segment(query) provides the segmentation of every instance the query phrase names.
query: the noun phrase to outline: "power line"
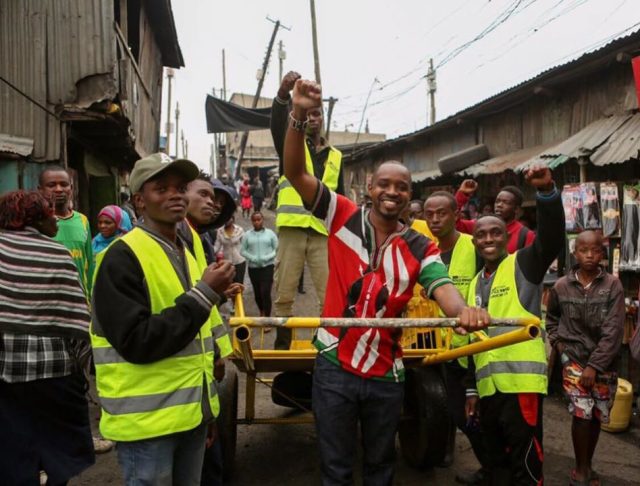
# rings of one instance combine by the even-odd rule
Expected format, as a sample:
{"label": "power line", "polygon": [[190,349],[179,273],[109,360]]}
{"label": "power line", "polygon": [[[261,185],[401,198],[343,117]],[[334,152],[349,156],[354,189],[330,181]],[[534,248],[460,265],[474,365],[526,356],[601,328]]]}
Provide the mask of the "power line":
{"label": "power line", "polygon": [[[495,56],[484,61],[476,66],[471,72],[473,72],[482,67],[504,57],[507,53],[511,52],[513,48],[521,44],[541,30],[545,28],[556,20],[572,12],[572,11],[588,2],[590,0],[578,0],[571,4],[554,16],[550,18],[543,18],[544,15],[551,12],[565,0],[561,0],[555,4],[540,15],[536,20],[533,26],[526,33],[519,33],[511,37],[507,42],[502,52]],[[511,42],[520,37],[518,42],[513,43]]]}
{"label": "power line", "polygon": [[[437,64],[436,69],[439,69],[454,59],[467,49],[477,42],[482,39],[502,25],[514,15],[524,0],[514,0],[496,19],[472,39],[457,47],[447,55]],[[519,12],[523,11],[535,2],[535,0],[530,0]]]}

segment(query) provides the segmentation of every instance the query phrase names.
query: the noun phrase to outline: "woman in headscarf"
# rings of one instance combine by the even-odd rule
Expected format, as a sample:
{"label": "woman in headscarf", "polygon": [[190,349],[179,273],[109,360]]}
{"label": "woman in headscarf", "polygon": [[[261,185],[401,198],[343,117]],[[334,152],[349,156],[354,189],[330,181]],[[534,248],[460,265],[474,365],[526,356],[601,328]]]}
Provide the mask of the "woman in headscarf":
{"label": "woman in headscarf", "polygon": [[102,209],[98,215],[98,229],[99,233],[95,236],[92,242],[92,247],[94,256],[108,247],[111,242],[125,234],[132,229],[132,225],[129,215],[118,206],[114,205],[108,205]]}
{"label": "woman in headscarf", "polygon": [[52,238],[58,232],[52,204],[37,191],[14,191],[0,197],[0,325],[0,452],[1,484],[40,484],[40,470],[46,474],[50,485],[64,484],[94,463],[94,454],[85,389],[86,383],[79,369],[78,357],[88,348],[90,314],[77,269],[68,250]]}

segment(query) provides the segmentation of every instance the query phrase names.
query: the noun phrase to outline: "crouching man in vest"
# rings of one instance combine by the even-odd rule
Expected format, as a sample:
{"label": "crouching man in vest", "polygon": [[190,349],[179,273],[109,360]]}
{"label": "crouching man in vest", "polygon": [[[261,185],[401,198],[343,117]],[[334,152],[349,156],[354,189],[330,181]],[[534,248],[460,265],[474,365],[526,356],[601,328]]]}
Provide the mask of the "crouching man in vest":
{"label": "crouching man in vest", "polygon": [[220,296],[232,283],[234,268],[228,261],[206,266],[203,251],[191,254],[177,235],[176,224],[185,218],[188,204],[187,185],[198,176],[198,166],[187,160],[172,160],[163,154],[155,154],[137,162],[130,176],[130,186],[136,206],[143,216],[143,223],[110,246],[98,263],[93,298],[91,337],[95,363],[97,388],[102,408],[100,430],[104,437],[117,442],[119,462],[127,485],[199,485],[206,442],[214,440],[215,429],[211,425],[219,410],[214,375],[214,340],[222,323],[215,308]]}
{"label": "crouching man in vest", "polygon": [[[477,354],[469,361],[475,363],[475,386],[467,389],[467,416],[478,413],[492,478],[491,484],[537,485],[543,482],[542,400],[547,391],[547,360],[543,336],[533,340]],[[473,234],[473,243],[486,264],[470,283],[467,300],[469,304],[484,307],[493,317],[512,317],[541,316],[541,286],[545,272],[564,244],[564,213],[560,196],[548,168],[532,168],[525,175],[527,182],[536,188],[538,234],[533,244],[512,254],[507,251],[508,234],[503,220],[495,216],[486,216],[477,220]],[[487,331],[491,337],[502,334],[514,328],[494,327]]]}

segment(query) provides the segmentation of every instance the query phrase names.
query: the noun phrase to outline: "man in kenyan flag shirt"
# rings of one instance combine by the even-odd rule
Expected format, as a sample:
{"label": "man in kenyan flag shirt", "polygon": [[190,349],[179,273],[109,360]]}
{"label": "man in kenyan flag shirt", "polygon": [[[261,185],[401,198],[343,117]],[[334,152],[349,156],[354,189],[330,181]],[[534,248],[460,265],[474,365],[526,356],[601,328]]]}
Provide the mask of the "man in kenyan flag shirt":
{"label": "man in kenyan flag shirt", "polygon": [[[311,81],[297,80],[293,92],[291,117],[284,148],[284,174],[302,198],[306,208],[325,223],[329,231],[329,274],[323,316],[369,318],[398,317],[411,297],[414,284],[419,282],[447,316],[459,316],[461,326],[474,331],[489,324],[489,316],[483,309],[468,308],[449,278],[435,244],[400,221],[399,217],[411,198],[411,174],[400,162],[386,162],[378,167],[368,187],[373,206],[370,211],[358,208],[354,202],[331,191],[317,179],[305,171],[304,122],[308,110],[321,104],[320,86]],[[313,402],[322,466],[322,484],[327,485],[352,484],[358,421],[361,425],[364,453],[363,483],[373,485],[392,484],[395,458],[395,439],[403,398],[403,368],[399,329],[350,328],[319,329],[314,342],[319,351],[314,371]]]}

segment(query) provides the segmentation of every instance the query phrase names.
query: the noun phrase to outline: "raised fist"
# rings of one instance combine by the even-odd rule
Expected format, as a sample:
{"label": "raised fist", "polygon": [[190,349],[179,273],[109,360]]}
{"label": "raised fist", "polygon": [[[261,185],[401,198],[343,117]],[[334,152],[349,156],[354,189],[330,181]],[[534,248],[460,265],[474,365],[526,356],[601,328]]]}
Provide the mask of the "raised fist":
{"label": "raised fist", "polygon": [[296,81],[302,77],[298,72],[290,71],[282,78],[280,87],[278,93],[278,97],[282,99],[289,99],[289,93],[293,88]]}
{"label": "raised fist", "polygon": [[554,188],[554,183],[550,169],[548,167],[540,166],[533,166],[526,171],[525,176],[525,180],[539,191],[549,191]]}
{"label": "raised fist", "polygon": [[459,189],[461,192],[465,194],[470,196],[476,192],[478,186],[477,182],[471,179],[467,179],[462,182],[462,183]]}
{"label": "raised fist", "polygon": [[311,109],[322,105],[322,93],[320,85],[313,81],[298,79],[295,83],[293,90],[292,100],[294,115],[297,119],[306,118],[306,112]]}

